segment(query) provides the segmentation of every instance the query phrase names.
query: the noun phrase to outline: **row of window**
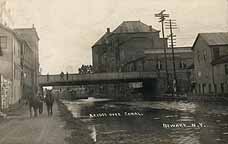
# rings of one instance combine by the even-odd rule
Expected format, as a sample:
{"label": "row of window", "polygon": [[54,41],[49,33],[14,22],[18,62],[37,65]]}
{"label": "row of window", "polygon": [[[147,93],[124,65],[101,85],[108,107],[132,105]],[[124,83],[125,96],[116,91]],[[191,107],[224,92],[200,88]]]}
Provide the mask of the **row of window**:
{"label": "row of window", "polygon": [[[187,68],[187,64],[182,61],[180,61],[179,64],[179,69],[186,69]],[[159,70],[163,69],[163,65],[162,65],[161,61],[158,61],[156,65],[156,69],[160,69]]]}
{"label": "row of window", "polygon": [[[215,92],[216,94],[218,92],[218,88],[220,88],[222,94],[223,93],[224,93],[225,88],[225,84],[224,83],[220,83],[220,85],[214,84],[213,85],[209,83],[209,84],[204,83],[202,84],[198,84],[198,92],[199,94],[203,94],[208,92],[209,93]],[[214,92],[212,89],[212,85],[214,88]],[[208,91],[206,91],[207,89],[208,87]]]}
{"label": "row of window", "polygon": [[[0,56],[2,56],[3,55],[2,50],[7,49],[7,36],[0,36]],[[14,51],[15,55],[19,57],[20,55],[20,49],[18,47],[20,46],[16,43],[14,43],[13,48],[14,46]]]}
{"label": "row of window", "polygon": [[3,49],[6,49],[7,47],[7,37],[5,36],[0,36],[0,56],[4,55],[3,54]]}
{"label": "row of window", "polygon": [[0,36],[0,48],[2,49],[6,49],[7,47],[7,37],[5,36]]}

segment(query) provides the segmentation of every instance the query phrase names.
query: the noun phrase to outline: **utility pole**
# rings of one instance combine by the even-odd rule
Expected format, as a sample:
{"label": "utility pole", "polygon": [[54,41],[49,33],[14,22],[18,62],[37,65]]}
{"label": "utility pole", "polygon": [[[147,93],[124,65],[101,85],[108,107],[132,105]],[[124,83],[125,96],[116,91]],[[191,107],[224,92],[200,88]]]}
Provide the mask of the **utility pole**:
{"label": "utility pole", "polygon": [[163,13],[167,10],[163,10],[159,13],[155,14],[155,17],[157,17],[161,20],[158,21],[161,23],[162,27],[162,33],[163,43],[164,51],[165,65],[166,76],[167,86],[167,90],[169,87],[169,75],[167,65],[167,56],[166,47],[166,43],[164,39],[165,39],[164,28],[164,21],[166,17],[169,17],[169,14],[167,14]]}
{"label": "utility pole", "polygon": [[176,73],[175,60],[174,51],[174,47],[176,42],[173,40],[177,40],[173,38],[177,36],[173,34],[173,29],[177,29],[176,20],[169,19],[169,20],[165,22],[166,24],[166,29],[169,29],[170,31],[170,35],[167,37],[170,37],[170,42],[171,46],[170,44],[172,51],[172,55],[173,71],[173,89],[172,94],[173,92],[176,93],[177,89],[177,77]]}

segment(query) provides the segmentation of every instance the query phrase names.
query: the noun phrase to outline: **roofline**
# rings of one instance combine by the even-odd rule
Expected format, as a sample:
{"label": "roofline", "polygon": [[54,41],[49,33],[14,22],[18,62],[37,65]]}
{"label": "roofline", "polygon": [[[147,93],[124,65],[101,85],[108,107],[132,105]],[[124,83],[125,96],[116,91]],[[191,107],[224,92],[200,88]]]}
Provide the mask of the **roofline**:
{"label": "roofline", "polygon": [[[191,49],[192,47],[191,46],[187,47],[189,46],[184,47],[186,46],[181,47],[183,46],[177,46],[179,47],[174,47],[174,49],[179,49],[177,50],[182,49]],[[153,50],[162,49],[163,51],[163,48],[157,48],[149,49],[151,48],[146,48],[146,51],[148,49],[149,50]],[[168,48],[166,49],[170,49],[172,48]],[[160,38],[160,39],[164,39],[163,38]],[[168,38],[164,38],[165,39],[166,39]]]}
{"label": "roofline", "polygon": [[195,45],[200,35],[200,33],[198,33],[196,38],[192,46],[192,50],[194,50]]}
{"label": "roofline", "polygon": [[[198,34],[193,44],[192,49],[194,49],[194,47],[200,35],[205,34],[211,34],[224,33],[228,33],[226,32],[210,32],[212,33],[209,32],[207,33],[198,33]],[[202,39],[206,42],[208,46],[227,46],[228,44],[211,44],[213,45],[209,44],[202,36]]]}
{"label": "roofline", "polygon": [[228,46],[228,44],[210,44],[212,45],[208,45],[211,46]]}
{"label": "roofline", "polygon": [[40,40],[40,39],[36,30],[36,28],[15,28],[12,30],[16,30],[14,31],[19,30],[34,30],[35,32],[35,34],[38,40]]}
{"label": "roofline", "polygon": [[12,29],[8,27],[7,27],[0,23],[0,27],[7,31],[13,35],[14,35],[15,38],[19,41],[26,43],[26,44],[31,50],[31,47],[26,40],[15,31],[13,30],[15,29]]}
{"label": "roofline", "polygon": [[13,31],[14,30],[10,28],[5,26],[4,25],[0,23],[0,27],[2,28],[13,35],[14,35],[15,38],[19,41],[23,40]]}
{"label": "roofline", "polygon": [[[205,33],[198,33],[198,34],[193,44],[192,49],[193,51],[194,49],[194,48],[196,44],[196,43],[198,40],[201,34],[207,34]],[[201,36],[205,43],[209,46],[210,46],[206,40]]]}
{"label": "roofline", "polygon": [[[143,22],[140,20],[134,20],[132,21],[124,21],[118,26],[113,30],[113,32],[120,26],[125,23],[132,22],[139,22],[144,25],[148,27],[152,25],[148,25]],[[153,29],[154,31],[155,32],[160,31],[152,27],[152,31]]]}
{"label": "roofline", "polygon": [[143,33],[156,33],[161,31],[159,30],[155,31],[151,31],[145,32],[111,32],[114,34],[118,34],[116,35],[121,34],[130,34]]}
{"label": "roofline", "polygon": [[[152,32],[153,31],[149,32],[132,32],[118,33],[110,32],[110,34],[106,37],[109,37],[113,35],[127,34],[131,34],[144,33],[157,33],[161,31],[160,30],[156,31]],[[102,35],[101,38],[96,41],[94,45],[92,45],[92,48],[96,46],[100,46],[104,44],[96,44],[96,42],[102,39],[102,38],[106,33]],[[162,39],[169,39],[167,38],[159,38]]]}
{"label": "roofline", "polygon": [[191,49],[193,47],[191,46],[176,46],[178,47],[174,47],[174,49],[182,49],[180,48],[185,49]]}

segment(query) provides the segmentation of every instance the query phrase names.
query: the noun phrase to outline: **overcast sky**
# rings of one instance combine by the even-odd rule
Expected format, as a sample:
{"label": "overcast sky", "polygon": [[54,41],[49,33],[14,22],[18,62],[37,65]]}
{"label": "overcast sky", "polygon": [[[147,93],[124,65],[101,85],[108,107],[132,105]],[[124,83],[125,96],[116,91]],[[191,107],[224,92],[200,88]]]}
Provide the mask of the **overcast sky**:
{"label": "overcast sky", "polygon": [[146,24],[151,25],[160,31],[160,25],[154,15],[156,13],[165,8],[169,14],[170,13],[171,17],[177,20],[177,24],[179,28],[176,32],[178,46],[190,46],[193,42],[198,32],[220,32],[228,30],[228,13],[227,8],[228,4],[227,0],[8,0],[8,5],[12,10],[12,14],[14,21],[14,27],[31,27],[34,23],[40,38],[40,62],[43,73],[57,73],[74,70],[76,72],[78,68],[81,64],[92,64],[92,58],[91,47],[105,32],[107,27],[110,27],[113,31],[122,21],[135,20],[140,20]]}

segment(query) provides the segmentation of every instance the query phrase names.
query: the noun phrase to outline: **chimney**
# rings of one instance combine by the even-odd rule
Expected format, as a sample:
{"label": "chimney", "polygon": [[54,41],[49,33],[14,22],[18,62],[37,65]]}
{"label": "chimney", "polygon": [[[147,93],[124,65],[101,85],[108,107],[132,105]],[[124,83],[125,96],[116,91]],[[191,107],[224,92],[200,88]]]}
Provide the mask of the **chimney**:
{"label": "chimney", "polygon": [[110,28],[107,28],[107,33],[110,33]]}
{"label": "chimney", "polygon": [[149,29],[149,31],[152,32],[153,30],[152,31],[152,26],[150,24]]}

